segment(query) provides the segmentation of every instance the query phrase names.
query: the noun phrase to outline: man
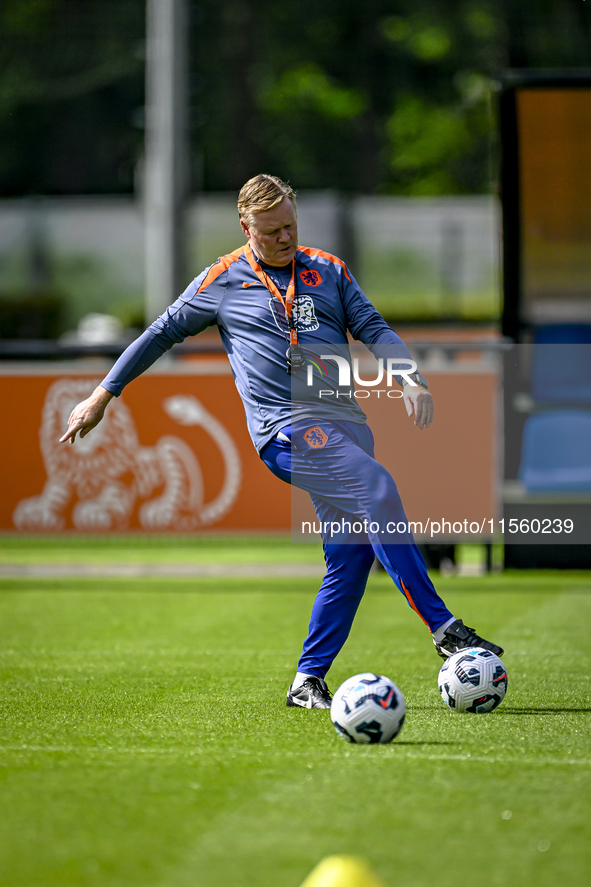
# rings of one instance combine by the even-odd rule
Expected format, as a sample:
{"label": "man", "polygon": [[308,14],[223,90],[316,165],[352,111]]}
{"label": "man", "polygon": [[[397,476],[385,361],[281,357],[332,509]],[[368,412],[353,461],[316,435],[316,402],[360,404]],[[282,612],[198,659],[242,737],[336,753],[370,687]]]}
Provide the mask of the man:
{"label": "man", "polygon": [[[407,522],[393,478],[374,458],[372,433],[352,391],[342,391],[334,375],[348,359],[347,333],[367,345],[377,355],[385,349],[398,372],[407,413],[419,429],[430,427],[434,401],[422,376],[408,373],[412,363],[408,350],[367,299],[342,261],[320,250],[298,246],[296,196],[291,187],[272,175],[257,175],[242,187],[237,206],[246,245],[223,257],[197,277],[174,304],[128,348],[95,392],[72,411],[62,442],[85,436],[102,418],[108,402],[174,344],[217,323],[244,406],[250,435],[262,459],[275,475],[308,491],[323,527],[338,530],[322,534],[327,571],[313,607],[308,634],[293,682],[287,692],[287,706],[330,708],[331,697],[324,677],[347,638],[376,555],[407,601],[430,629],[437,652],[444,657],[469,646],[481,646],[501,655],[503,649],[481,638],[448,610],[434,588],[410,531],[398,532]],[[321,384],[314,380],[314,368],[323,357]]]}

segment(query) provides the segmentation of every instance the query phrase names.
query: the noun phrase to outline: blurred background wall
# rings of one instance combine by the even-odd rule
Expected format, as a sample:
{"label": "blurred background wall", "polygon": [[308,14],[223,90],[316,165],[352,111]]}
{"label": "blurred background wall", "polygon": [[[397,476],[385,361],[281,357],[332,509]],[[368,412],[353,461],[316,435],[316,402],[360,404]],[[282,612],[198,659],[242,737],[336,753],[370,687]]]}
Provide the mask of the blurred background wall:
{"label": "blurred background wall", "polygon": [[[496,199],[488,196],[413,198],[356,195],[344,201],[336,191],[301,191],[298,198],[300,243],[319,247],[340,256],[351,254],[350,265],[367,295],[391,321],[439,320],[445,317],[472,321],[497,320],[499,311],[498,244],[498,215]],[[0,200],[0,293],[29,294],[41,290],[48,302],[59,294],[61,304],[60,329],[74,327],[89,311],[115,314],[126,326],[141,326],[144,322],[143,212],[140,202],[130,197],[85,196]],[[244,241],[238,222],[235,194],[204,193],[187,204],[187,283],[205,267]]]}

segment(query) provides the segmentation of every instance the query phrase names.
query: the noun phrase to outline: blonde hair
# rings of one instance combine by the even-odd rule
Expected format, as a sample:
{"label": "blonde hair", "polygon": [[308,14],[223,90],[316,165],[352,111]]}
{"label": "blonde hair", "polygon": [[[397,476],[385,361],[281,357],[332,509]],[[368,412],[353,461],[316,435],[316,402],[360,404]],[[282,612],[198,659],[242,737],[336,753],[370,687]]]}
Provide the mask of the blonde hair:
{"label": "blonde hair", "polygon": [[237,204],[239,216],[249,226],[254,224],[254,214],[263,211],[270,210],[276,206],[286,197],[290,199],[296,211],[296,193],[290,186],[277,177],[267,174],[259,174],[248,181],[240,190]]}

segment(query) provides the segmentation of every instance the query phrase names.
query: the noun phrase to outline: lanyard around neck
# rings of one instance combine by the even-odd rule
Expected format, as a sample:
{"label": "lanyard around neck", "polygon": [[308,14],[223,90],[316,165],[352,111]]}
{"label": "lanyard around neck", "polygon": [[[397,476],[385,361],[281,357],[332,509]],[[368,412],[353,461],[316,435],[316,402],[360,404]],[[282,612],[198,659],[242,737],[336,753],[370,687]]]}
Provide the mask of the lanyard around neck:
{"label": "lanyard around neck", "polygon": [[276,285],[265,273],[256,259],[251,249],[250,242],[245,247],[245,254],[251,268],[258,278],[274,297],[278,299],[284,307],[289,331],[290,345],[298,345],[298,333],[293,318],[293,309],[295,298],[295,256],[292,260],[292,272],[290,281],[287,288],[285,299]]}

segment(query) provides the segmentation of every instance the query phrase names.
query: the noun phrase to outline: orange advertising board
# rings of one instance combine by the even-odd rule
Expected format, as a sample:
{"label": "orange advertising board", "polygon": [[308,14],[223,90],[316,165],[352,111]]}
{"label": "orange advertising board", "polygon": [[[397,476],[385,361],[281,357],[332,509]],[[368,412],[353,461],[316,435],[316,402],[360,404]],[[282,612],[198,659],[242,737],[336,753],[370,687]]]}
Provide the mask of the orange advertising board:
{"label": "orange advertising board", "polygon": [[202,529],[231,530],[290,530],[290,487],[274,477],[260,460],[247,433],[243,408],[226,360],[197,371],[147,374],[130,384],[121,397],[112,400],[100,425],[74,445],[58,443],[74,405],[89,395],[103,375],[77,371],[52,375],[0,375],[0,389],[6,416],[12,417],[2,439],[0,529],[33,532],[78,531],[92,533],[108,531],[189,532]]}
{"label": "orange advertising board", "polygon": [[[274,477],[259,458],[247,432],[243,409],[226,359],[186,362],[183,368],[149,372],[129,385],[122,396],[110,402],[101,425],[73,445],[58,443],[72,408],[92,391],[103,375],[78,368],[52,373],[45,367],[42,372],[6,371],[0,373],[0,391],[7,421],[1,445],[2,496],[0,503],[0,530],[23,532],[110,532],[289,531],[293,519],[293,540],[318,541],[300,534],[301,521],[315,519],[307,494],[295,492],[292,502],[290,487]],[[419,431],[407,417],[401,400],[362,402],[376,438],[376,455],[396,479],[409,520],[486,521],[497,516],[497,415],[498,377],[495,373],[442,373],[429,374],[436,405],[435,420],[430,429]]]}

